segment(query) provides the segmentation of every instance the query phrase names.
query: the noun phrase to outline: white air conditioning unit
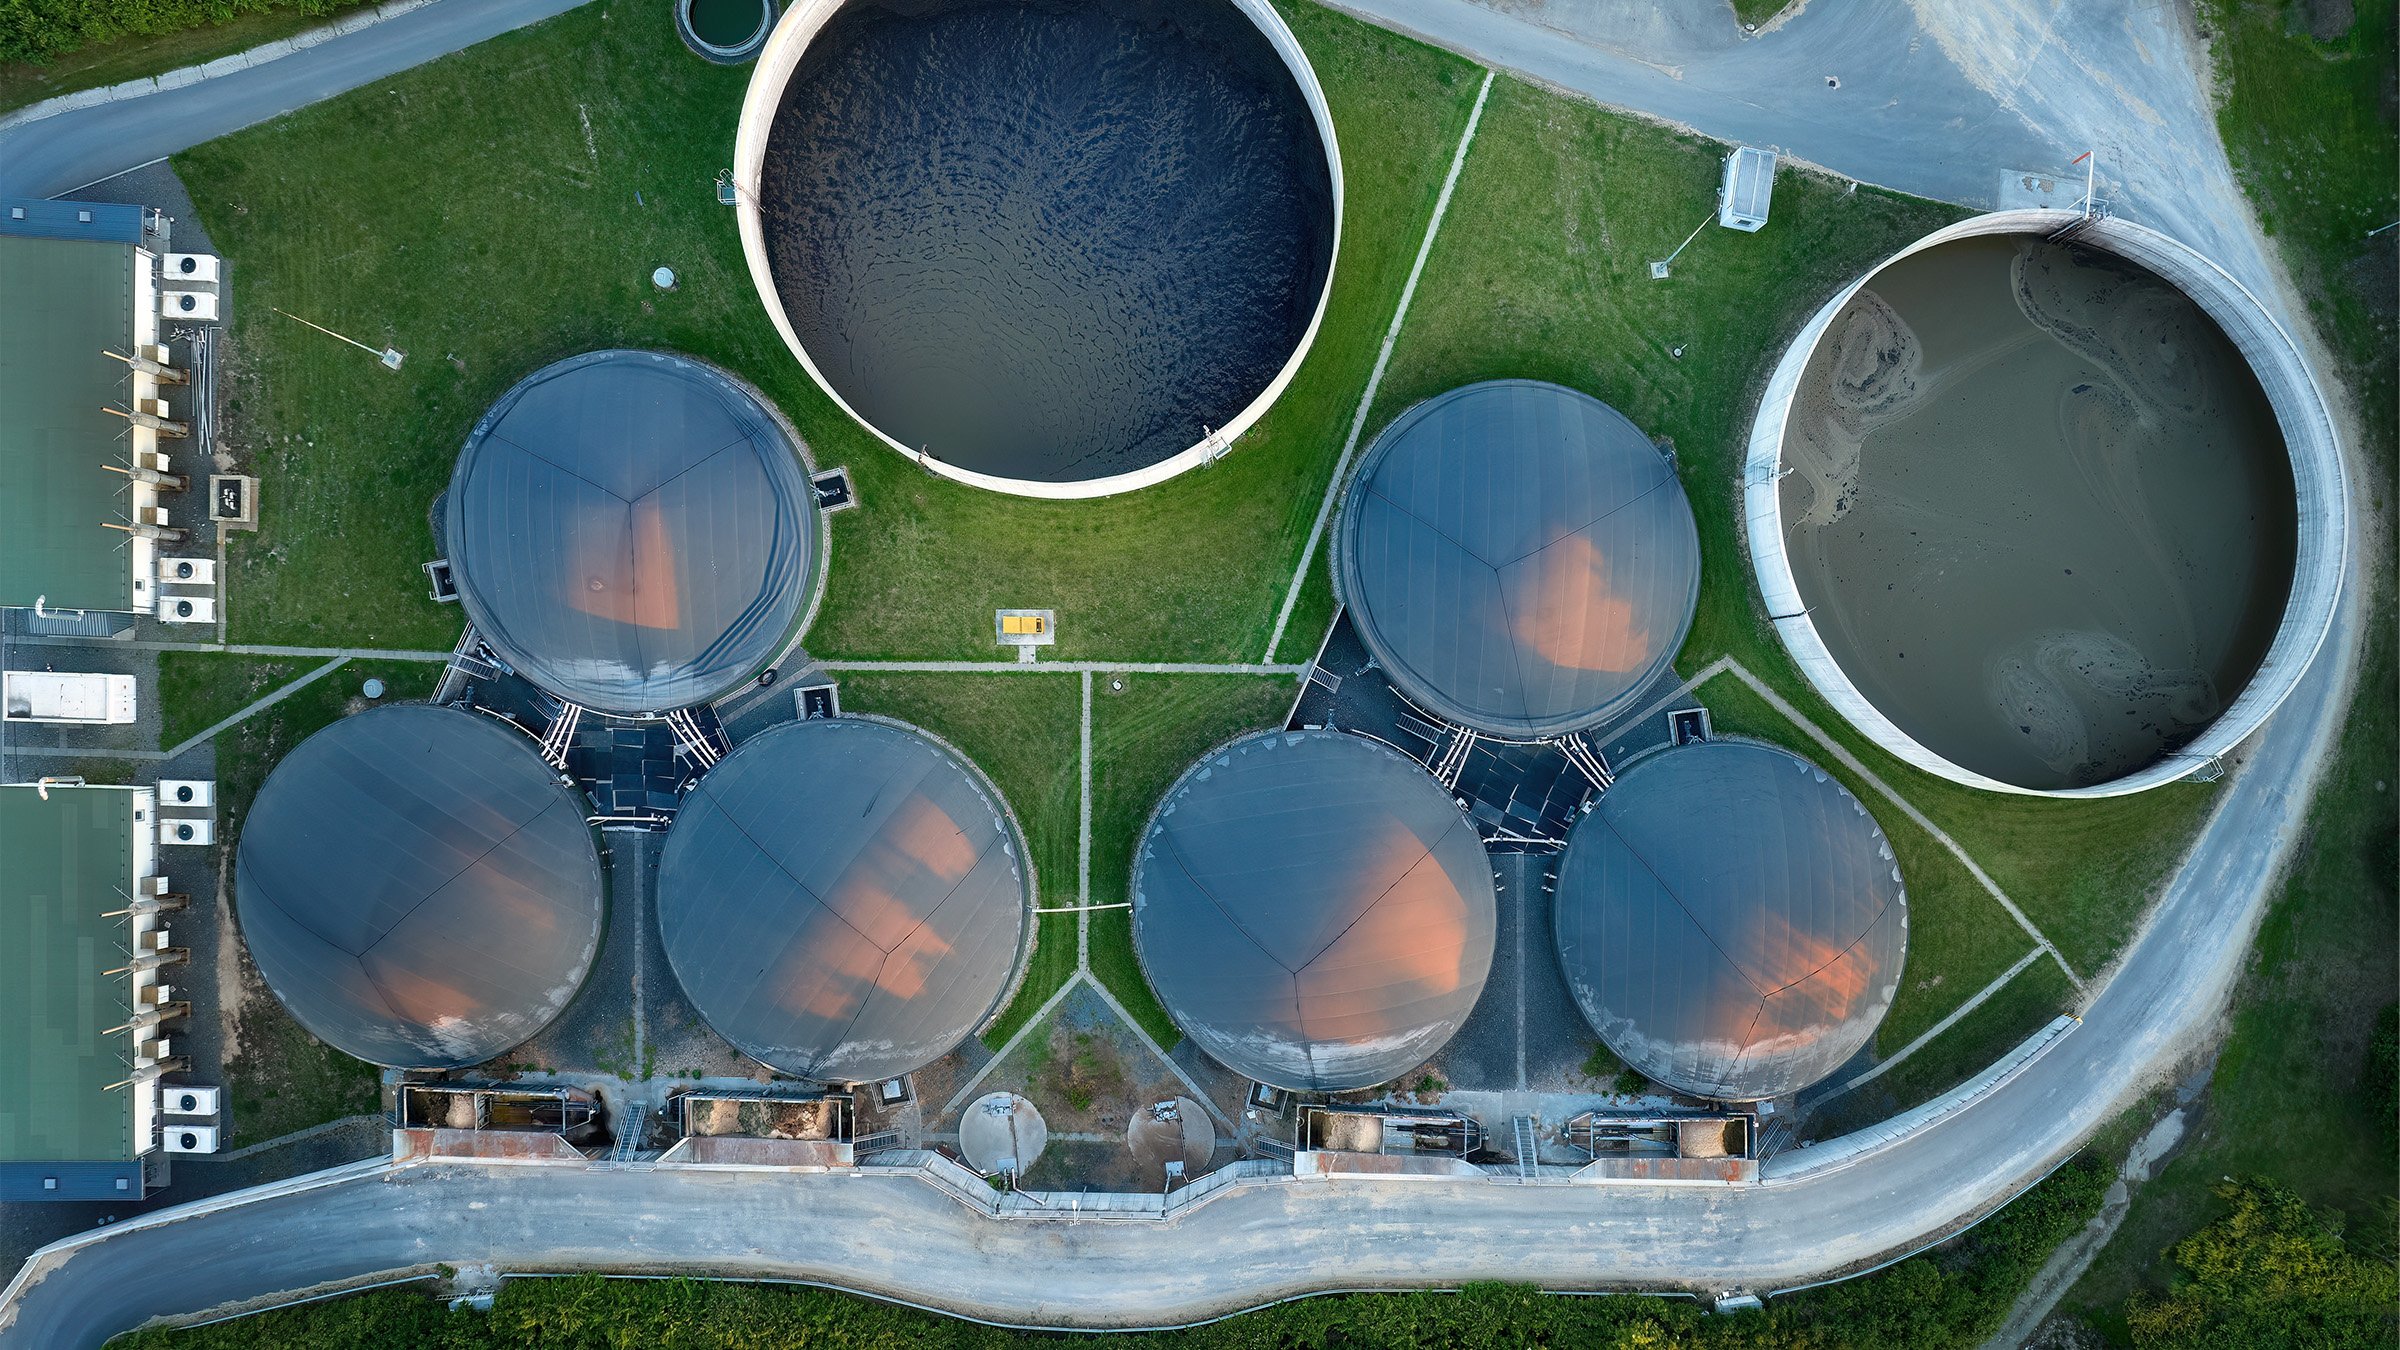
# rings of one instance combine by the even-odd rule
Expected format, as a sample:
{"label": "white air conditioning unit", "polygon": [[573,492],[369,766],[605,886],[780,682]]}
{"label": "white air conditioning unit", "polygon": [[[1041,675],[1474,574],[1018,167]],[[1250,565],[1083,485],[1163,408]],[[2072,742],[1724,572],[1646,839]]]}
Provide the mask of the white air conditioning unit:
{"label": "white air conditioning unit", "polygon": [[169,595],[160,597],[156,605],[157,619],[167,623],[211,624],[215,623],[214,602],[213,597],[195,596],[190,597]]}
{"label": "white air conditioning unit", "polygon": [[[220,1087],[162,1084],[160,1089],[163,1114],[173,1116],[215,1117],[220,1109],[221,1091]],[[170,1130],[191,1127],[169,1125]]]}
{"label": "white air conditioning unit", "polygon": [[212,1125],[171,1123],[164,1127],[164,1151],[171,1154],[214,1154],[219,1149],[219,1130]]}
{"label": "white air conditioning unit", "polygon": [[156,790],[157,800],[161,807],[173,809],[213,809],[215,783],[208,780],[159,780]]}
{"label": "white air conditioning unit", "polygon": [[215,560],[207,558],[163,557],[156,559],[156,575],[159,582],[172,585],[212,587],[215,581]]}
{"label": "white air conditioning unit", "polygon": [[218,297],[212,292],[180,290],[168,290],[161,293],[161,312],[164,317],[191,321],[214,322],[219,318]]}
{"label": "white air conditioning unit", "polygon": [[205,846],[214,844],[214,820],[207,818],[162,817],[158,823],[158,839],[161,844]]}
{"label": "white air conditioning unit", "polygon": [[171,283],[190,284],[216,284],[220,279],[220,259],[215,255],[187,253],[167,253],[160,259],[160,271],[162,279]]}

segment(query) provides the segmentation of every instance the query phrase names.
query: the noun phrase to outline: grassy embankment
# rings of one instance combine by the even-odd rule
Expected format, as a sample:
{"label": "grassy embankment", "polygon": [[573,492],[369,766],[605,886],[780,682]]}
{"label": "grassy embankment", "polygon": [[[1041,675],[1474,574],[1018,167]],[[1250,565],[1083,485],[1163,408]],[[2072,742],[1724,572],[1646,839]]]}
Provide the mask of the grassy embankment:
{"label": "grassy embankment", "polygon": [[2389,1099],[2376,1085],[2369,1044],[2400,983],[2396,946],[2394,765],[2400,762],[2400,682],[2395,682],[2392,499],[2400,407],[2400,342],[2395,342],[2395,231],[2370,240],[2366,232],[2400,218],[2392,72],[2397,51],[2391,6],[2358,6],[2353,26],[2324,40],[2309,33],[2310,7],[2212,0],[2201,6],[2220,80],[2219,128],[2245,188],[2300,292],[2356,411],[2364,478],[2355,485],[2368,525],[2356,548],[2370,563],[2364,666],[2348,722],[2312,810],[2291,874],[2266,919],[2189,1144],[2137,1196],[2121,1230],[2064,1304],[2123,1344],[2127,1296],[2163,1290],[2171,1266],[2161,1253],[2226,1213],[2213,1188],[2221,1177],[2266,1177],[2345,1217],[2351,1247],[2389,1261],[2399,1239],[2392,1200],[2400,1185]]}
{"label": "grassy embankment", "polygon": [[368,5],[373,0],[318,0],[315,13],[305,13],[287,0],[279,9],[239,15],[200,27],[162,34],[128,36],[80,48],[39,63],[24,61],[0,61],[0,116],[55,96],[158,76],[172,70],[200,65],[338,21],[347,11]]}

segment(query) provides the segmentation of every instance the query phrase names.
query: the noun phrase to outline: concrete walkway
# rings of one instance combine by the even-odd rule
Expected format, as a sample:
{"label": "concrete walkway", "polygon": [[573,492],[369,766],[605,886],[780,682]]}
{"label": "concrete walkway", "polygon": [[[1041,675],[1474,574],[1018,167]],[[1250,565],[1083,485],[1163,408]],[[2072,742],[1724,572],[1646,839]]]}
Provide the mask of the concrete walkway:
{"label": "concrete walkway", "polygon": [[233,65],[199,82],[145,96],[65,112],[0,130],[0,197],[51,197],[66,192],[404,70],[574,8],[586,0],[437,0],[431,4],[256,65]]}

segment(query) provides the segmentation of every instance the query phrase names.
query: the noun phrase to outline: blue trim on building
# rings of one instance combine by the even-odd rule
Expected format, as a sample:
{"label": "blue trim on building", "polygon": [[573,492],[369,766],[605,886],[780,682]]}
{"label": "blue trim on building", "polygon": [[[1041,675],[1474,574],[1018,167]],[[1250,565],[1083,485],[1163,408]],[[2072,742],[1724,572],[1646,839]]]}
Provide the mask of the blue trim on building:
{"label": "blue trim on building", "polygon": [[0,1162],[0,1203],[141,1200],[145,1191],[142,1163],[130,1160],[117,1162],[39,1161]]}
{"label": "blue trim on building", "polygon": [[0,199],[0,235],[55,239],[75,239],[140,246],[143,242],[144,208],[138,205],[34,199]]}

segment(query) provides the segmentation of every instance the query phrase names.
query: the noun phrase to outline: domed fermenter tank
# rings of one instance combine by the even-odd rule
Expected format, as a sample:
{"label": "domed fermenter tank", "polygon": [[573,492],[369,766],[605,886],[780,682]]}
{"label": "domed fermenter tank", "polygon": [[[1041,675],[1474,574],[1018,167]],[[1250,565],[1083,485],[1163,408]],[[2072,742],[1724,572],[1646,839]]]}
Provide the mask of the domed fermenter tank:
{"label": "domed fermenter tank", "polygon": [[1586,1019],[1612,1051],[1636,1071],[1679,1092],[1724,1101],[1754,1101],[1789,1096],[1825,1077],[1865,1046],[1894,999],[1905,958],[1908,908],[1897,862],[1877,823],[1854,796],[1821,769],[1781,748],[1741,741],[1709,741],[1655,753],[1630,764],[1571,831],[1555,887],[1554,932],[1562,972]]}
{"label": "domed fermenter tank", "polygon": [[236,854],[236,908],[243,940],[270,988],[304,1028],[347,1054],[389,1068],[452,1069],[486,1062],[533,1038],[566,1008],[593,963],[603,925],[604,884],[584,798],[560,782],[532,742],[491,719],[453,708],[405,704],[376,708],[338,721],[304,740],[271,771],[243,822]]}
{"label": "domed fermenter tank", "polygon": [[1963,221],[1920,240],[1833,297],[1800,332],[1774,372],[1753,431],[1745,482],[1748,543],[1768,614],[1811,685],[1878,745],[1920,769],[1985,789],[2053,796],[2117,796],[2203,770],[2256,729],[2293,689],[2324,639],[2338,605],[2348,546],[2346,487],[2334,429],[2309,369],[2281,327],[2231,275],[2184,245],[2138,224],[2053,211],[2006,211]]}
{"label": "domed fermenter tank", "polygon": [[610,349],[574,357],[537,370],[502,396],[471,431],[443,502],[444,536],[462,602],[482,638],[525,678],[574,704],[623,717],[654,715],[713,700],[746,683],[779,654],[805,620],[821,573],[821,528],[799,448],[775,415],[729,376],[701,362],[661,353]]}
{"label": "domed fermenter tank", "polygon": [[1441,1050],[1472,1010],[1490,970],[1497,908],[1492,871],[1478,834],[1443,788],[1418,764],[1381,744],[1341,732],[1265,732],[1235,741],[1200,760],[1165,795],[1144,832],[1136,859],[1133,913],[1137,954],[1152,985],[1179,1026],[1224,1066],[1262,1083],[1295,1091],[1347,1091],[1392,1081]]}
{"label": "domed fermenter tank", "polygon": [[1700,588],[1700,550],[1692,513],[1673,464],[1625,416],[1588,395],[1552,383],[1505,379],[1454,389],[1410,408],[1381,433],[1363,459],[1343,504],[1334,577],[1361,639],[1408,698],[1447,721],[1505,738],[1532,739],[1601,724],[1624,713],[1653,681],[1669,670],[1692,621]]}
{"label": "domed fermenter tank", "polygon": [[789,7],[759,58],[741,116],[730,186],[753,279],[779,333],[822,389],[886,444],[942,475],[1006,493],[1053,498],[1097,497],[1153,484],[1221,456],[1285,389],[1314,338],[1330,292],[1341,219],[1342,178],[1330,112],[1302,49],[1269,0],[800,0]]}
{"label": "domed fermenter tank", "polygon": [[1005,807],[982,774],[930,736],[882,719],[843,717],[788,724],[750,738],[706,774],[683,801],[660,860],[657,895],[658,930],[675,977],[704,1019],[739,1050],[772,1068],[824,1083],[869,1082],[908,1074],[947,1053],[995,1014],[1021,968],[1030,940],[1031,871]]}

